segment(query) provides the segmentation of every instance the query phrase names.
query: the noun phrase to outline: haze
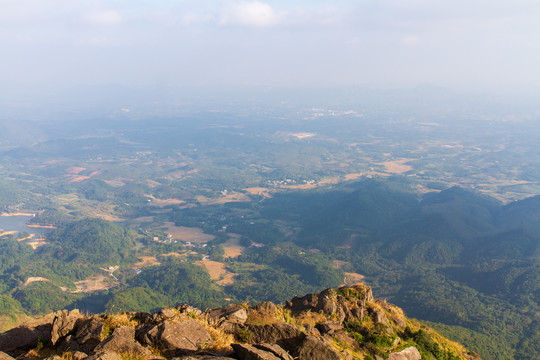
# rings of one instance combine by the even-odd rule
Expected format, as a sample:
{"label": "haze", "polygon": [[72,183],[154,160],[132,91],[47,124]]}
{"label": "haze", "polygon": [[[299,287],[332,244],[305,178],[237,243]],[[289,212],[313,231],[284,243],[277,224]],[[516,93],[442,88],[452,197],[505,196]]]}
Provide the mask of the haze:
{"label": "haze", "polygon": [[69,88],[112,84],[134,88],[247,87],[259,86],[266,87],[323,87],[360,85],[377,86],[408,86],[427,83],[458,89],[535,92],[540,82],[540,47],[540,3],[535,0],[426,1],[422,0],[306,1],[142,1],[0,0],[0,68],[0,95],[62,92]]}

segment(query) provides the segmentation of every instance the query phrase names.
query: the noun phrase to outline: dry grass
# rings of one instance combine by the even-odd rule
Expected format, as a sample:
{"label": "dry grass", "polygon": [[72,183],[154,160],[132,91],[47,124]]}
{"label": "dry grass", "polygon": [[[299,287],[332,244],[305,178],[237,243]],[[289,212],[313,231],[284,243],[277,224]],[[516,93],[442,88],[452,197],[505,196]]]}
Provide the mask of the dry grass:
{"label": "dry grass", "polygon": [[363,282],[366,276],[356,273],[345,272],[345,277],[344,281],[345,285],[351,285]]}
{"label": "dry grass", "polygon": [[247,188],[243,189],[243,190],[252,195],[257,195],[262,196],[266,198],[271,198],[272,196],[269,189],[262,187],[249,187],[251,188]]}
{"label": "dry grass", "polygon": [[230,239],[225,242],[222,246],[224,250],[224,258],[235,258],[241,255],[243,252],[245,248],[244,247],[240,245],[240,240],[241,236],[237,234],[230,233],[228,234],[230,238]]}
{"label": "dry grass", "polygon": [[108,279],[104,276],[95,276],[86,280],[80,281],[75,283],[77,289],[72,293],[87,293],[96,291],[109,289],[113,287],[113,285],[106,281]]}
{"label": "dry grass", "polygon": [[405,159],[398,160],[385,162],[381,163],[385,168],[387,173],[395,174],[399,174],[404,173],[413,169],[413,167],[404,163],[406,163],[415,159],[409,159],[405,158]]}
{"label": "dry grass", "polygon": [[202,196],[197,196],[196,199],[201,205],[212,205],[223,204],[231,202],[248,202],[252,200],[247,194],[238,192],[230,192],[223,196],[218,198],[209,198]]}
{"label": "dry grass", "polygon": [[216,237],[209,234],[205,234],[202,229],[193,227],[176,226],[171,222],[165,222],[165,232],[171,235],[173,239],[189,242],[198,243],[205,243],[212,240]]}
{"label": "dry grass", "polygon": [[231,344],[236,342],[233,335],[225,332],[224,331],[209,324],[207,320],[202,317],[195,319],[206,329],[213,341],[212,343],[204,346],[204,349],[209,351],[216,352],[223,352],[232,351]]}
{"label": "dry grass", "polygon": [[296,324],[303,326],[308,325],[314,326],[319,323],[321,323],[327,320],[325,316],[323,314],[311,312],[312,311],[309,311],[296,316]]}
{"label": "dry grass", "polygon": [[157,266],[161,264],[156,258],[157,257],[147,256],[142,256],[137,259],[141,260],[139,262],[132,265],[132,268],[137,269],[145,268],[146,267]]}

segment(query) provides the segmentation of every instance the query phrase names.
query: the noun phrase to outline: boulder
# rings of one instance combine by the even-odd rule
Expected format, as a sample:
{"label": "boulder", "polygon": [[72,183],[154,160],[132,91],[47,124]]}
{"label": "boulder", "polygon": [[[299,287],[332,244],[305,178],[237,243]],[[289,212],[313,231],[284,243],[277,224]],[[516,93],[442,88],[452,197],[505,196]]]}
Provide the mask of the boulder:
{"label": "boulder", "polygon": [[244,327],[251,332],[251,343],[266,343],[277,344],[287,350],[289,350],[294,347],[300,338],[305,335],[296,327],[292,325],[284,323],[278,323],[274,324],[260,325],[249,324]]}
{"label": "boulder", "polygon": [[261,302],[254,307],[255,309],[256,310],[262,313],[273,315],[276,313],[277,309],[277,307],[274,303],[270,302]]}
{"label": "boulder", "polygon": [[232,347],[237,355],[239,360],[281,360],[281,358],[274,355],[274,354],[247,344],[231,344]]}
{"label": "boulder", "polygon": [[264,344],[255,344],[254,346],[259,349],[269,352],[273,354],[279,358],[283,360],[293,360],[293,357],[285,350],[278,345],[276,344],[268,344],[262,343]]}
{"label": "boulder", "polygon": [[327,321],[327,322],[320,324],[317,325],[318,330],[323,334],[332,334],[336,331],[342,329],[343,329],[343,325],[339,323],[330,321]]}
{"label": "boulder", "polygon": [[61,338],[69,334],[73,330],[78,319],[82,317],[78,309],[70,311],[64,310],[57,312],[54,319],[52,324],[51,335],[51,341],[52,345],[56,345],[57,341]]}
{"label": "boulder", "polygon": [[177,323],[166,320],[158,324],[152,325],[145,325],[136,330],[136,337],[142,344],[157,347],[165,356],[170,357],[187,355],[200,349],[203,344],[207,344],[213,342],[205,328],[196,321],[192,319],[187,319]]}
{"label": "boulder", "polygon": [[399,352],[395,353],[390,353],[388,359],[389,360],[420,360],[422,359],[421,355],[417,349],[415,347],[411,346]]}
{"label": "boulder", "polygon": [[89,356],[85,353],[80,351],[76,351],[72,353],[72,358],[75,360],[82,360],[88,357]]}
{"label": "boulder", "polygon": [[104,324],[103,319],[96,317],[92,317],[94,318],[79,319],[75,325],[76,329],[74,340],[81,345],[87,345],[87,347],[92,349],[96,346],[101,342]]}
{"label": "boulder", "polygon": [[38,342],[48,343],[51,338],[52,323],[54,318],[54,313],[47,316],[29,321],[17,327],[0,334],[0,351],[4,352],[10,355],[17,356],[22,354],[26,351],[37,346]]}
{"label": "boulder", "polygon": [[209,322],[216,324],[220,324],[223,322],[242,324],[246,322],[248,315],[246,310],[242,305],[236,304],[238,305],[232,305],[225,307],[206,311],[205,315]]}
{"label": "boulder", "polygon": [[149,350],[145,348],[139,343],[135,341],[135,329],[127,326],[120,326],[114,330],[114,332],[97,346],[94,351],[98,352],[109,351],[117,353],[126,353],[148,357],[152,356],[152,354]]}
{"label": "boulder", "polygon": [[186,355],[188,356],[176,357],[169,359],[171,360],[238,360],[235,358],[222,356],[204,355]]}
{"label": "boulder", "polygon": [[166,320],[174,320],[180,317],[181,316],[179,312],[174,309],[166,308],[160,310],[152,315],[150,321],[157,323]]}
{"label": "boulder", "polygon": [[184,305],[180,305],[175,308],[180,314],[187,315],[194,315],[197,317],[201,315],[202,313],[202,311],[196,308],[189,305],[183,304]]}
{"label": "boulder", "polygon": [[375,324],[380,323],[385,324],[383,325],[389,326],[390,324],[384,312],[378,309],[374,308],[368,308],[368,312],[370,316]]}
{"label": "boulder", "polygon": [[321,338],[316,337],[307,335],[303,339],[299,344],[295,350],[293,354],[294,358],[298,358],[298,360],[341,360],[340,354]]}

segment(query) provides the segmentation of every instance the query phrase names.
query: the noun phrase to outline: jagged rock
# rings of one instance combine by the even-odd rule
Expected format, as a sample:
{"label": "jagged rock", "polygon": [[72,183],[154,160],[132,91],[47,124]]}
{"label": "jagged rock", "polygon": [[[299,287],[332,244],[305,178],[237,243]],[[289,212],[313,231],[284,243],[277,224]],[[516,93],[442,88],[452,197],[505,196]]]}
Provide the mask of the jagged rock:
{"label": "jagged rock", "polygon": [[418,350],[414,347],[411,346],[399,352],[395,353],[390,353],[388,359],[386,360],[420,360],[422,359],[421,355]]}
{"label": "jagged rock", "polygon": [[79,345],[83,347],[77,348],[77,350],[82,350],[86,352],[90,352],[101,342],[103,329],[104,325],[104,321],[100,318],[92,317],[94,318],[82,319],[78,320],[76,324],[76,331],[75,336],[70,339],[66,339],[66,341],[76,342]]}
{"label": "jagged rock", "polygon": [[69,312],[66,310],[64,310],[57,312],[52,324],[51,335],[51,342],[54,346],[59,339],[69,334],[73,330],[78,319],[82,317],[79,311],[76,309]]}
{"label": "jagged rock", "polygon": [[389,322],[386,316],[382,311],[375,308],[370,308],[369,307],[368,312],[374,323],[381,323],[385,325],[389,326]]}
{"label": "jagged rock", "polygon": [[5,353],[1,351],[0,352],[0,360],[15,360],[14,358]]}
{"label": "jagged rock", "polygon": [[281,358],[274,355],[273,353],[262,350],[250,345],[244,344],[231,344],[232,347],[238,356],[239,360],[281,360]]}
{"label": "jagged rock", "polygon": [[307,335],[302,340],[295,350],[293,356],[299,360],[341,360],[340,356],[338,352],[332,348],[320,338],[315,337]]}
{"label": "jagged rock", "polygon": [[310,324],[306,324],[305,326],[304,324],[304,329],[306,334],[316,336],[320,336],[321,334],[319,330],[314,326]]}
{"label": "jagged rock", "polygon": [[141,344],[135,341],[135,329],[127,326],[122,326],[115,329],[113,333],[99,344],[95,349],[96,352],[110,351],[118,353],[126,353],[148,357],[152,355],[150,351],[142,346]]}
{"label": "jagged rock", "polygon": [[82,360],[89,356],[85,353],[80,351],[76,351],[72,353],[72,358],[75,360]]}
{"label": "jagged rock", "polygon": [[116,353],[107,351],[105,352],[100,352],[90,356],[85,359],[86,360],[122,360]]}
{"label": "jagged rock", "polygon": [[213,342],[205,328],[196,321],[192,319],[187,319],[181,322],[175,323],[166,320],[158,324],[152,325],[145,325],[136,330],[136,338],[143,344],[157,347],[165,356],[169,357],[185,355],[199,350],[202,344]]}
{"label": "jagged rock", "polygon": [[299,329],[292,325],[283,323],[275,323],[277,324],[257,325],[250,324],[245,327],[251,334],[251,343],[266,343],[277,344],[288,350],[298,342],[298,339],[304,335]]}
{"label": "jagged rock", "polygon": [[270,302],[261,302],[255,306],[255,309],[260,312],[273,315],[274,314],[275,314],[277,310],[277,306],[274,303]]}
{"label": "jagged rock", "polygon": [[202,313],[202,311],[196,308],[189,305],[184,304],[176,307],[176,308],[180,314],[187,315],[194,315],[197,317],[201,315]]}
{"label": "jagged rock", "polygon": [[225,307],[206,311],[205,315],[209,322],[216,324],[220,324],[224,322],[242,324],[246,322],[248,315],[246,310],[243,306],[239,305],[232,305]]}
{"label": "jagged rock", "polygon": [[173,309],[167,308],[163,309],[162,309],[157,312],[153,314],[150,320],[155,323],[160,322],[166,320],[173,320],[180,317],[180,313],[177,311]]}
{"label": "jagged rock", "polygon": [[339,323],[335,322],[327,321],[327,322],[320,324],[317,325],[318,330],[323,334],[331,334],[338,330],[343,329],[343,325]]}
{"label": "jagged rock", "polygon": [[23,353],[27,350],[36,347],[39,340],[45,343],[50,341],[51,335],[52,323],[54,318],[54,314],[50,314],[38,319],[34,319],[17,327],[0,334],[0,351],[4,352],[11,355],[17,356]]}
{"label": "jagged rock", "polygon": [[48,357],[47,357],[44,359],[42,360],[62,360],[62,358],[58,355],[52,355]]}
{"label": "jagged rock", "polygon": [[255,344],[254,346],[259,349],[269,352],[273,354],[279,358],[283,360],[293,360],[293,357],[285,350],[278,345],[276,344],[267,344],[264,343],[260,344]]}

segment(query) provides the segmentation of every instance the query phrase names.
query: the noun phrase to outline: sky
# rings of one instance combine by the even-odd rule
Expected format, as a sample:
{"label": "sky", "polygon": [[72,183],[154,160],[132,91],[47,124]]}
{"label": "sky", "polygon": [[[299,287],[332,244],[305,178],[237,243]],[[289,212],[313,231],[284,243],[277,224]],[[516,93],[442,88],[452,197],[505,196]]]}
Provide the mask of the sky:
{"label": "sky", "polygon": [[457,88],[540,90],[540,0],[291,0],[287,1],[183,0],[0,0],[0,95],[15,91],[51,91],[75,87],[113,84],[130,87],[184,87],[331,87],[364,85],[373,86],[413,86],[419,84],[432,84]]}

